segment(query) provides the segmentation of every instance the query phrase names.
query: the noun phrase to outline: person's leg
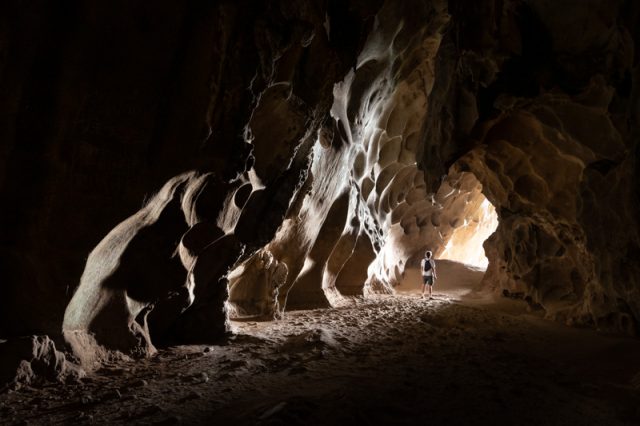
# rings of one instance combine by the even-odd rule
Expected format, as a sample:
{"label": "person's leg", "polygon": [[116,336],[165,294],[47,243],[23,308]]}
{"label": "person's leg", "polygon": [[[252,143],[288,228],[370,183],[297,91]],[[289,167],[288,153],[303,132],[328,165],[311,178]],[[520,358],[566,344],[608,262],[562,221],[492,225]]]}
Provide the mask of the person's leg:
{"label": "person's leg", "polygon": [[430,284],[429,287],[429,298],[432,298],[432,290],[433,284]]}

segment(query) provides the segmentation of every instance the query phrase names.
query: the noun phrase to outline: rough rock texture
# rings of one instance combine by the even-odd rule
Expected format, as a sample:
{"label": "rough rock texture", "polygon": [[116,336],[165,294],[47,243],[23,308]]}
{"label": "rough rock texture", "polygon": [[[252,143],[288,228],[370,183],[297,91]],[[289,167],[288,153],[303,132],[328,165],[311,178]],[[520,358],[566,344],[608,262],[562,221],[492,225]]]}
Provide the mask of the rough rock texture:
{"label": "rough rock texture", "polygon": [[[155,352],[149,334],[145,309],[171,292],[185,291],[184,308],[192,302],[192,290],[183,280],[184,287],[180,287],[181,270],[179,261],[171,258],[175,250],[175,239],[188,229],[181,212],[179,192],[190,177],[186,175],[172,180],[137,213],[123,222],[111,231],[90,254],[78,287],[66,310],[62,329],[78,354],[82,352],[75,344],[78,339],[77,334],[82,332],[90,334],[106,348],[117,349],[132,353],[151,353]],[[150,261],[160,267],[147,268]],[[139,315],[141,320],[135,321]]]}
{"label": "rough rock texture", "polygon": [[[640,407],[638,403],[640,340],[569,328],[531,315],[522,302],[503,297],[489,304],[450,293],[455,287],[466,293],[465,280],[478,281],[484,274],[445,260],[439,262],[442,274],[435,301],[402,294],[392,297],[376,296],[344,308],[291,311],[277,322],[232,321],[236,335],[227,345],[179,345],[161,350],[157,357],[136,362],[110,362],[88,380],[66,386],[26,387],[19,391],[0,394],[0,421],[4,424],[107,424],[227,424],[242,425],[271,424],[303,425],[314,424],[427,424],[431,425],[510,424],[533,426],[543,424],[625,426],[639,424]],[[409,292],[420,292],[417,281],[407,280]]]}
{"label": "rough rock texture", "polygon": [[[108,350],[118,350],[131,355],[143,356],[156,352],[151,340],[151,333],[158,339],[171,340],[176,334],[188,339],[214,339],[225,333],[224,304],[227,298],[226,284],[219,281],[236,259],[241,247],[234,235],[225,235],[213,225],[197,212],[201,204],[206,204],[211,199],[211,176],[188,173],[172,179],[139,211],[112,230],[90,254],[78,287],[66,310],[62,327],[64,335],[78,357],[84,360],[98,360],[103,351],[90,344],[95,341]],[[197,327],[192,331],[191,323],[196,320],[200,323],[211,323],[208,328]]]}
{"label": "rough rock texture", "polygon": [[[484,58],[484,63],[476,63],[476,74],[491,75],[492,68],[502,71],[480,83],[487,88],[478,92],[478,104],[492,101],[485,118],[471,135],[475,147],[454,165],[455,169],[473,172],[484,186],[483,190],[498,212],[500,227],[485,245],[490,262],[485,282],[488,287],[523,293],[526,299],[545,308],[549,317],[634,334],[637,330],[639,314],[637,254],[639,249],[637,155],[638,114],[637,71],[632,21],[638,17],[638,8],[627,3],[592,2],[588,9],[574,3],[570,23],[546,1],[531,1],[516,9],[504,7],[502,15],[493,11],[499,31],[483,35],[503,47]],[[516,49],[517,55],[503,58],[504,48]],[[519,32],[502,33],[502,28],[512,27],[514,20]]]}
{"label": "rough rock texture", "polygon": [[[300,4],[273,1],[259,4],[205,3],[177,5],[171,2],[158,2],[152,12],[137,4],[71,6],[4,4],[2,32],[2,116],[8,123],[2,127],[2,197],[5,205],[20,206],[15,210],[2,209],[2,276],[7,286],[1,299],[0,335],[17,335],[34,330],[60,333],[65,307],[79,282],[80,286],[67,310],[64,329],[75,336],[78,331],[93,333],[101,345],[136,353],[151,351],[149,333],[199,339],[219,337],[225,328],[222,304],[226,298],[226,283],[218,281],[247,245],[252,252],[272,238],[307,167],[309,151],[331,105],[333,83],[340,80],[354,61],[367,22],[372,19],[376,5],[333,3],[327,7],[311,2]],[[200,189],[194,174],[186,188],[176,188],[174,194],[164,194],[174,181],[184,179],[183,171],[210,176]],[[174,317],[189,304],[188,287],[192,287],[195,302],[175,321],[160,308],[165,303]],[[109,229],[142,205],[146,206],[109,233]],[[107,233],[87,262],[85,254]],[[33,304],[47,309],[26,310],[21,307]],[[199,268],[197,258],[215,260],[215,267],[205,260]],[[162,187],[159,196],[147,196]],[[174,301],[156,304],[173,296]]]}
{"label": "rough rock texture", "polygon": [[[498,219],[493,204],[482,194],[483,186],[472,173],[465,172],[457,173],[452,171],[442,182],[434,198],[438,208],[432,212],[430,218],[433,229],[439,232],[438,238],[432,237],[435,256],[440,259],[452,260],[478,267],[487,268],[488,262],[482,246],[486,239],[493,234],[498,225]],[[418,256],[422,257],[422,253],[418,252]]]}
{"label": "rough rock texture", "polygon": [[520,295],[545,310],[550,318],[634,334],[640,318],[640,266],[638,148],[640,111],[637,49],[640,7],[629,1],[554,2],[542,0],[296,2],[267,0],[254,2],[154,3],[152,14],[144,4],[67,5],[11,3],[0,5],[0,107],[1,125],[0,190],[5,208],[0,210],[2,294],[0,301],[0,336],[64,332],[76,355],[90,364],[113,348],[134,355],[152,354],[154,343],[215,340],[226,334],[227,311],[240,316],[271,316],[283,309],[339,305],[352,296],[392,292],[426,247],[445,258],[477,229],[489,229],[484,196],[495,208],[500,225],[485,245],[489,264],[484,287]]}
{"label": "rough rock texture", "polygon": [[78,379],[84,376],[85,372],[74,364],[67,361],[64,354],[56,349],[54,342],[47,336],[31,336],[17,338],[6,341],[0,341],[0,389],[7,384],[13,386],[28,385],[43,379],[54,381],[63,381],[69,378]]}
{"label": "rough rock texture", "polygon": [[263,250],[246,261],[235,269],[227,277],[229,284],[228,313],[231,319],[255,315],[272,318],[280,312],[278,297],[279,288],[285,284],[288,272],[285,262],[278,262],[270,252]]}

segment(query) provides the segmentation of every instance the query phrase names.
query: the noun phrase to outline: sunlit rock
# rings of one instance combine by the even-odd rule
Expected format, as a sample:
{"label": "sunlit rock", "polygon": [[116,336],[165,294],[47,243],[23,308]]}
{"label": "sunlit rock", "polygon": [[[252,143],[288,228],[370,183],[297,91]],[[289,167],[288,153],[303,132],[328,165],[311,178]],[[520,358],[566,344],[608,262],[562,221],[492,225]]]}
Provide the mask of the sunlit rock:
{"label": "sunlit rock", "polygon": [[[62,328],[72,348],[80,340],[87,342],[95,340],[108,349],[121,351],[130,354],[141,355],[152,354],[155,350],[150,337],[146,319],[146,310],[171,292],[188,287],[183,266],[174,256],[180,236],[187,231],[187,224],[181,208],[181,194],[194,175],[186,174],[173,179],[137,213],[113,229],[90,254],[78,288],[67,308]],[[85,353],[89,348],[80,344],[75,353]],[[76,337],[80,332],[90,336],[85,339]],[[188,298],[184,301],[185,307],[191,303]],[[148,264],[158,264],[153,268],[148,268]]]}
{"label": "sunlit rock", "polygon": [[227,277],[229,284],[229,294],[227,311],[230,318],[238,318],[252,316],[271,318],[280,313],[278,302],[278,295],[279,289],[286,281],[288,269],[285,263],[277,261],[269,251],[261,250],[232,271]]}
{"label": "sunlit rock", "polygon": [[148,356],[156,345],[214,341],[226,336],[228,315],[273,317],[288,309],[342,306],[376,294],[392,294],[428,248],[438,257],[487,267],[482,289],[497,294],[519,294],[532,307],[561,322],[635,334],[640,316],[640,252],[638,187],[639,93],[635,61],[637,8],[629,3],[571,2],[560,8],[548,1],[386,1],[362,2],[256,2],[250,7],[233,4],[158,6],[158,14],[143,20],[121,18],[141,15],[133,4],[116,13],[99,13],[91,8],[70,13],[77,21],[52,39],[53,14],[25,11],[8,38],[0,36],[4,98],[0,111],[7,120],[1,159],[3,200],[1,336],[63,333],[74,354],[89,366],[111,356]]}

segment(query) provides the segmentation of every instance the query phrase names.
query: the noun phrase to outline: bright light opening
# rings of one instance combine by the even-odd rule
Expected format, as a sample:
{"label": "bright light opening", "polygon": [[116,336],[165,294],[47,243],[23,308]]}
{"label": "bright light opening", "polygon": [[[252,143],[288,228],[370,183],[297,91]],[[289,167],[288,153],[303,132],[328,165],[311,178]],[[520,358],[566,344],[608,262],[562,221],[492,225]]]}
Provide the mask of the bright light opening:
{"label": "bright light opening", "polygon": [[479,268],[486,269],[488,265],[488,260],[485,254],[483,246],[484,241],[495,231],[498,225],[498,218],[494,207],[485,196],[479,194],[482,198],[477,209],[471,212],[471,215],[464,219],[464,224],[454,230],[452,235],[448,241],[443,252],[439,256],[440,259],[446,259],[455,261]]}

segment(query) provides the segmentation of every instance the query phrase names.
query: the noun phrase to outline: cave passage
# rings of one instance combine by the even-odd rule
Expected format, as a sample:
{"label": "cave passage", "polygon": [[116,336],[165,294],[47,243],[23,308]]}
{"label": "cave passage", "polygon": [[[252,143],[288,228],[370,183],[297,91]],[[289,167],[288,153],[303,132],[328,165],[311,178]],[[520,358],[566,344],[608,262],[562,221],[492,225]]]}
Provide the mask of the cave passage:
{"label": "cave passage", "polygon": [[[252,1],[152,2],[0,2],[0,200],[0,324],[0,424],[48,423],[137,423],[234,424],[584,424],[640,424],[640,226],[640,149],[640,2],[519,0],[256,0]],[[420,261],[430,249],[439,268],[433,298],[421,298]]]}
{"label": "cave passage", "polygon": [[439,256],[440,259],[452,260],[468,265],[486,270],[489,262],[482,244],[498,228],[498,217],[495,208],[487,198],[481,193],[474,196],[469,196],[466,200],[466,204],[472,204],[463,220],[462,224],[454,229]]}
{"label": "cave passage", "polygon": [[420,215],[419,221],[427,223],[427,230],[423,233],[424,240],[405,239],[408,246],[401,249],[412,254],[402,272],[402,279],[394,288],[398,294],[417,295],[422,291],[420,264],[426,250],[430,250],[434,253],[438,274],[433,290],[436,297],[460,297],[482,290],[482,282],[489,262],[483,244],[494,232],[498,226],[498,218],[495,208],[482,192],[483,187],[474,174],[467,172],[459,172],[454,167],[443,180],[440,186]]}

